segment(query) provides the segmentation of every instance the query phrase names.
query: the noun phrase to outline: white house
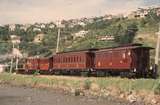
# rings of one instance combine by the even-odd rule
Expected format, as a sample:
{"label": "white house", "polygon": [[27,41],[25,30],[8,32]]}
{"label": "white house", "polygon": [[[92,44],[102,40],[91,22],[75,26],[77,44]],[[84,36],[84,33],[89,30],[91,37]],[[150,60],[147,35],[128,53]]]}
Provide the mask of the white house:
{"label": "white house", "polygon": [[9,36],[11,37],[12,43],[20,43],[21,42],[20,38],[21,40],[20,36],[14,35]]}
{"label": "white house", "polygon": [[114,37],[110,35],[106,35],[104,36],[100,36],[99,35],[98,40],[103,41],[109,41],[114,40]]}
{"label": "white house", "polygon": [[4,72],[5,70],[5,65],[1,64],[0,65],[0,73]]}
{"label": "white house", "polygon": [[57,26],[55,24],[51,24],[50,23],[49,28],[55,28]]}
{"label": "white house", "polygon": [[137,11],[134,11],[130,14],[128,16],[129,19],[140,18],[145,18],[148,14],[150,10],[148,9],[139,8]]}
{"label": "white house", "polygon": [[27,26],[26,28],[24,25],[19,28],[22,29],[26,31],[27,30]]}
{"label": "white house", "polygon": [[15,58],[16,57],[22,58],[23,56],[19,49],[15,48],[13,48],[12,54]]}
{"label": "white house", "polygon": [[84,38],[85,36],[88,32],[89,31],[82,30],[72,35],[73,37],[73,39],[80,38]]}
{"label": "white house", "polygon": [[44,28],[46,27],[45,24],[40,24],[42,25],[39,27]]}
{"label": "white house", "polygon": [[83,22],[78,22],[78,24],[84,27],[86,24]]}
{"label": "white house", "polygon": [[43,40],[44,36],[44,34],[37,34],[34,39],[35,44],[36,43],[39,43]]}
{"label": "white house", "polygon": [[36,27],[32,29],[34,30],[32,31],[39,31],[40,33],[41,29]]}
{"label": "white house", "polygon": [[105,15],[103,18],[103,20],[110,20],[114,17],[111,15]]}
{"label": "white house", "polygon": [[14,24],[9,24],[9,29],[12,31],[14,31],[16,27],[16,25]]}
{"label": "white house", "polygon": [[157,8],[157,12],[156,10],[157,16],[160,16],[160,8]]}

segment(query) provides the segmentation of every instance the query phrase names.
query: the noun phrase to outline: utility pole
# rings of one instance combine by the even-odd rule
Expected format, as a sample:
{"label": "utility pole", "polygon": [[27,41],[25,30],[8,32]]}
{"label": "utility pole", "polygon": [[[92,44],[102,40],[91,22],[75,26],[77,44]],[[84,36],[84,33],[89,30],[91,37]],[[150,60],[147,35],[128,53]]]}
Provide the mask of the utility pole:
{"label": "utility pole", "polygon": [[60,52],[59,51],[59,44],[60,40],[61,28],[60,30],[61,21],[58,21],[58,33],[57,42],[56,53]]}
{"label": "utility pole", "polygon": [[59,47],[60,37],[60,32],[61,30],[59,26],[58,29],[58,33],[57,42],[56,53],[60,52],[59,51]]}
{"label": "utility pole", "polygon": [[159,58],[159,54],[160,42],[160,23],[159,25],[159,32],[155,34],[159,35],[158,36],[157,41],[156,51],[155,58],[155,64],[158,65]]}
{"label": "utility pole", "polygon": [[[160,22],[159,24],[159,32],[155,33],[158,35],[156,49],[155,60],[155,64],[153,68],[152,75],[153,78],[157,78],[158,70],[159,60],[159,56],[160,42]],[[159,82],[160,82],[160,81],[159,80]]]}
{"label": "utility pole", "polygon": [[[158,35],[157,42],[156,52],[155,57],[155,65],[154,69],[156,70],[156,74],[157,73],[159,61],[159,55],[160,41],[160,22],[159,24],[159,32],[155,33]],[[152,90],[156,90],[155,89],[157,85],[158,84],[160,83],[160,79],[159,78],[158,82],[159,83],[154,84]]]}
{"label": "utility pole", "polygon": [[14,56],[13,51],[14,47],[14,43],[12,43],[12,53],[11,62],[10,69],[10,73],[12,73],[13,65]]}
{"label": "utility pole", "polygon": [[[16,56],[16,72],[18,69],[19,57],[17,53]],[[18,51],[19,49],[19,44],[18,46]]]}
{"label": "utility pole", "polygon": [[[13,67],[13,62],[15,57],[16,59],[16,71],[18,68],[18,61],[19,63],[18,56],[19,58],[18,52],[19,50],[17,52],[17,49],[15,49],[15,45],[20,44],[18,43],[20,43],[20,38],[15,35],[11,35],[12,49],[12,53],[11,62],[10,69],[10,73],[12,73],[13,69],[12,71]],[[19,49],[19,45],[18,45],[18,49]]]}

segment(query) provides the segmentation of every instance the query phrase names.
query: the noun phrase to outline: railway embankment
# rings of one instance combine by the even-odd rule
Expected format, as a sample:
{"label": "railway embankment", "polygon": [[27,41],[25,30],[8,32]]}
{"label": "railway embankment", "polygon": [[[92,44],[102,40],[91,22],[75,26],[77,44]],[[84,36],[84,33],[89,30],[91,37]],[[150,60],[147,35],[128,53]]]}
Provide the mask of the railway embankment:
{"label": "railway embankment", "polygon": [[131,103],[138,102],[144,102],[148,104],[156,105],[160,105],[160,82],[159,84],[160,79],[155,79],[157,80],[151,79],[133,79],[114,77],[85,77],[65,76],[57,76],[31,75],[11,74],[7,73],[3,73],[1,74],[0,75],[0,83],[3,84],[8,84],[16,86],[21,86],[38,88],[51,89],[62,90],[65,92],[69,92],[76,96],[81,95],[87,96],[92,95],[96,96],[101,97],[109,98],[110,96],[113,97],[121,99],[130,101]]}

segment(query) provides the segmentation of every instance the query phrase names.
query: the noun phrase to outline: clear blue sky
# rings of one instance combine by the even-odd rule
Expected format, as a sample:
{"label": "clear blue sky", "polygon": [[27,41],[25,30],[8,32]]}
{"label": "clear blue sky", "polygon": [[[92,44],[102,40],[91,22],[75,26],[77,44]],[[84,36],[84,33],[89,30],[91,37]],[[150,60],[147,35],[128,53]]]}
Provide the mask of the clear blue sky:
{"label": "clear blue sky", "polygon": [[98,16],[108,14],[114,14],[129,13],[129,12],[134,10],[139,7],[153,6],[160,6],[160,0],[0,0],[0,24],[22,23],[46,22],[53,21],[59,19],[65,19],[76,18],[85,17]]}

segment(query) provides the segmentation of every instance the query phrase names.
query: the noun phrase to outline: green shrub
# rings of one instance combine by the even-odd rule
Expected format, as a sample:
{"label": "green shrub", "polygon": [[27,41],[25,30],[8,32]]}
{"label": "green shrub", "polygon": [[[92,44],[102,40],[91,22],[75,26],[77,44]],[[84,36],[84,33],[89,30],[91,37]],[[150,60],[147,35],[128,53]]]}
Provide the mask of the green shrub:
{"label": "green shrub", "polygon": [[154,93],[158,95],[160,95],[160,83],[158,84],[157,85],[155,89],[154,88]]}
{"label": "green shrub", "polygon": [[33,75],[35,76],[40,74],[39,71],[40,70],[35,70],[37,71],[34,71]]}
{"label": "green shrub", "polygon": [[88,90],[89,88],[90,90],[91,84],[92,82],[88,79],[84,81],[84,89]]}

